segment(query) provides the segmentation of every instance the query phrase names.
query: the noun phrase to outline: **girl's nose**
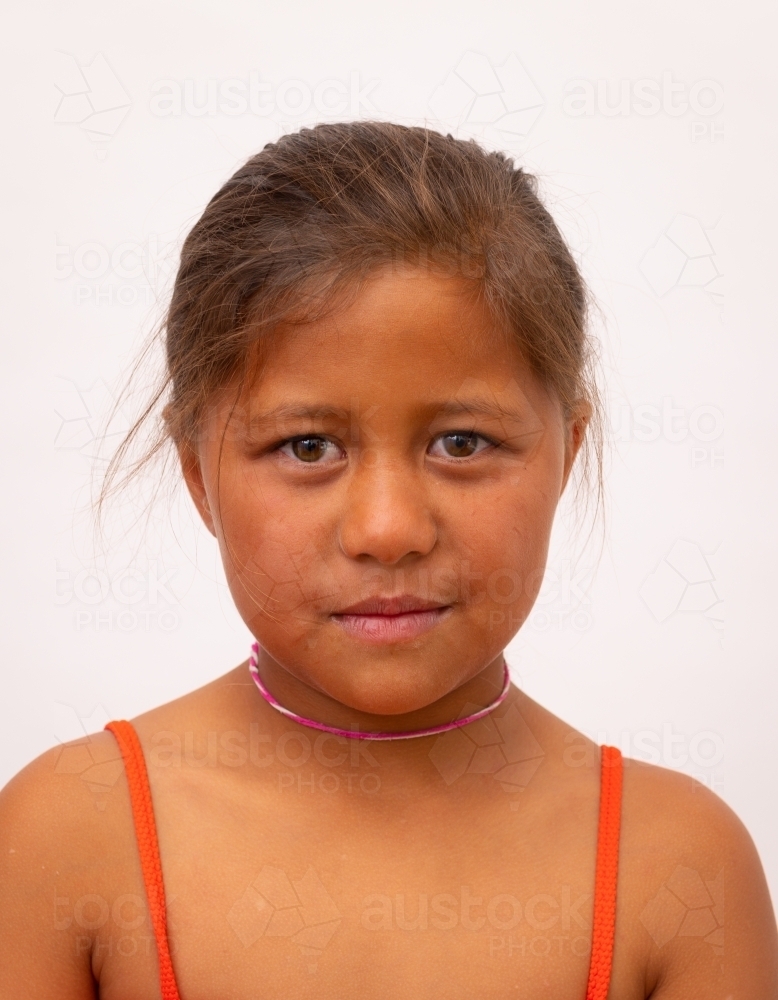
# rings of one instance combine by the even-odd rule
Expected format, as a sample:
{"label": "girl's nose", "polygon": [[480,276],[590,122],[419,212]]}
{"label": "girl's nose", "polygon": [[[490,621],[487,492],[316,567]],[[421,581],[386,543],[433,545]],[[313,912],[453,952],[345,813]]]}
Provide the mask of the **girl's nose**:
{"label": "girl's nose", "polygon": [[371,468],[363,467],[356,472],[351,481],[339,529],[340,548],[350,559],[371,558],[385,565],[395,565],[408,556],[423,556],[431,551],[437,540],[437,526],[428,502],[428,494],[421,480],[423,474],[418,470],[404,469],[400,461],[384,462],[380,461]]}

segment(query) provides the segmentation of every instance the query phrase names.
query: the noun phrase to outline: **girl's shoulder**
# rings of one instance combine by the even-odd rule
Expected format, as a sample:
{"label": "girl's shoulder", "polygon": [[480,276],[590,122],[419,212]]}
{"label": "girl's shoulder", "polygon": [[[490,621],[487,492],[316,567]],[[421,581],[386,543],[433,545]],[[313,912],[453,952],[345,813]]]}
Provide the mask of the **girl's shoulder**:
{"label": "girl's shoulder", "polygon": [[89,857],[112,842],[124,819],[123,796],[116,793],[124,781],[124,767],[120,751],[111,733],[102,731],[54,747],[41,754],[14,776],[0,791],[0,815],[3,840],[9,843],[2,860],[15,866],[40,861],[40,870],[44,872],[46,858],[50,850],[57,849]]}
{"label": "girl's shoulder", "polygon": [[34,995],[42,997],[93,995],[93,944],[104,913],[117,899],[117,886],[132,887],[135,894],[141,885],[123,764],[114,739],[109,732],[101,732],[49,749],[25,767],[0,792],[0,918],[4,941],[1,977],[13,995]]}
{"label": "girl's shoulder", "polygon": [[[746,997],[768,996],[778,981],[778,941],[766,882],[754,844],[742,822],[717,794],[685,774],[624,758],[613,986],[616,995],[676,1000],[708,988]],[[24,963],[25,989],[52,996],[50,982],[71,982],[74,997],[100,974],[99,928],[106,907],[128,906],[144,892],[124,764],[114,735],[103,731],[45,752],[25,768],[0,793],[0,882],[3,886],[0,918],[9,947],[34,951],[36,960]],[[544,760],[523,795],[540,804],[536,816],[550,827],[565,822],[565,843],[593,862],[600,753],[592,742],[527,699],[521,713],[541,749]],[[182,766],[156,769],[164,793],[185,783],[188,802],[239,791],[215,780],[222,769],[231,780],[243,773],[234,760],[222,766],[221,748],[214,769],[201,764],[208,751],[208,732],[219,730],[219,719],[203,708],[229,696],[235,677],[228,675],[209,690],[202,689],[134,721],[145,755],[181,742]],[[274,747],[258,742],[263,775],[275,765],[264,766]],[[503,810],[501,823],[521,823],[521,814]],[[494,832],[508,844],[517,832],[512,829]],[[192,768],[187,766],[187,733],[192,733]],[[637,971],[647,984],[644,994],[635,989]],[[230,735],[233,755],[242,748]]]}
{"label": "girl's shoulder", "polygon": [[[96,848],[116,843],[117,833],[129,824],[128,831],[132,835],[132,822],[123,757],[115,736],[110,731],[102,730],[48,749],[20,770],[0,791],[0,814],[4,839],[22,837],[22,844],[8,847],[8,854],[18,864],[49,842],[53,848],[93,855]],[[143,714],[132,722],[145,744],[144,732],[163,731],[167,727],[199,729],[203,718],[203,705],[213,700],[213,691],[228,686],[233,673]]]}
{"label": "girl's shoulder", "polygon": [[[646,994],[657,1000],[676,1000],[705,992],[756,998],[772,995],[778,988],[778,933],[765,875],[754,843],[743,822],[719,795],[690,775],[630,758],[623,757],[613,988],[615,996],[633,996],[635,969],[645,969]],[[561,818],[568,803],[582,802],[576,789],[590,787],[601,762],[601,748],[535,703],[529,702],[526,715],[531,725],[544,732],[557,779],[555,785],[562,793],[556,812]]]}
{"label": "girl's shoulder", "polygon": [[[112,899],[123,885],[143,888],[129,789],[122,753],[113,732],[103,730],[46,750],[15,775],[0,791],[0,880],[4,917],[13,912],[12,924],[20,934],[31,934],[34,927],[50,933],[54,919],[54,928],[87,937],[91,918],[73,919],[73,906],[82,899],[81,907],[102,906],[96,899]],[[206,708],[219,700],[220,692],[230,692],[235,675],[234,671],[221,678],[132,720],[146,756],[153,748],[156,737],[174,729],[186,744],[188,734],[199,740],[200,731],[213,728],[214,718]],[[52,906],[60,908],[60,915],[52,917]]]}
{"label": "girl's shoulder", "polygon": [[722,995],[765,997],[778,986],[778,935],[766,880],[755,845],[744,824],[727,804],[705,785],[689,775],[632,759],[625,759],[619,865],[617,926],[624,951],[642,957],[648,981],[656,986],[652,998],[672,1000],[698,993],[704,985],[722,991]]}

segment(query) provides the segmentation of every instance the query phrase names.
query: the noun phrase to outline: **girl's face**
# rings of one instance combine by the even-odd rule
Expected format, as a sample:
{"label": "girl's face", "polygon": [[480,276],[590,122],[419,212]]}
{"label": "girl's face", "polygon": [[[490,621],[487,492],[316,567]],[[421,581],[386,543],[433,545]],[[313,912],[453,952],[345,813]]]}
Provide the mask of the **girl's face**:
{"label": "girl's face", "polygon": [[286,691],[324,695],[358,712],[392,716],[419,710],[457,689],[500,660],[502,650],[527,617],[541,585],[555,509],[584,432],[585,409],[565,422],[559,403],[545,391],[465,280],[424,270],[374,274],[352,303],[324,318],[276,333],[260,377],[240,406],[226,400],[210,409],[196,449],[182,454],[188,484],[207,526],[217,537],[234,601]]}

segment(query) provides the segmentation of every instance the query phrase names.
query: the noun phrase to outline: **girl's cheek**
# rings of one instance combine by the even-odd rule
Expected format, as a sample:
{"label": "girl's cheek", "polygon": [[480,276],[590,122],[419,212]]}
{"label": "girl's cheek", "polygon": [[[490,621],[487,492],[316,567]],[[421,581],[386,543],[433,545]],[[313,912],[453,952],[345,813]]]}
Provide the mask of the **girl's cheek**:
{"label": "girl's cheek", "polygon": [[545,572],[551,519],[545,510],[529,510],[525,507],[508,520],[495,532],[489,551],[485,555],[485,593],[489,602],[498,606],[531,607],[539,593]]}
{"label": "girl's cheek", "polygon": [[250,611],[260,607],[275,615],[296,612],[336,596],[341,588],[328,563],[327,556],[313,540],[319,536],[315,530],[301,530],[299,524],[290,523],[288,518],[276,518],[266,510],[256,516],[247,516],[246,508],[235,511],[236,517],[225,519],[222,552],[233,592],[239,604],[241,593],[247,599]]}

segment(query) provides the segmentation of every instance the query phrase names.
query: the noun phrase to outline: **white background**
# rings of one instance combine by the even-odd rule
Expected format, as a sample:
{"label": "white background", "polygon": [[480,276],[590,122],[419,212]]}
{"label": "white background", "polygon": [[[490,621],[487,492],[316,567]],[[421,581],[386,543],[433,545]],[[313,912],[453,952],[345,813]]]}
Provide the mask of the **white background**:
{"label": "white background", "polygon": [[[541,177],[543,193],[580,261],[600,308],[595,318],[610,416],[604,550],[584,549],[559,525],[546,586],[533,616],[507,652],[514,679],[547,707],[593,737],[705,780],[739,813],[757,842],[774,894],[778,893],[775,587],[775,286],[775,107],[767,12],[739,4],[738,25],[727,24],[716,3],[399,1],[391,4],[206,3],[67,4],[15,12],[3,58],[6,147],[3,159],[2,434],[3,614],[0,782],[50,745],[146,710],[220,675],[246,656],[248,633],[230,604],[211,537],[198,530],[184,502],[160,500],[147,529],[133,528],[130,502],[115,506],[101,553],[93,548],[85,507],[101,426],[118,384],[161,313],[181,239],[217,188],[247,156],[278,135],[328,116],[320,101],[347,105],[329,118],[362,117],[431,124],[506,150]],[[265,84],[261,115],[230,100],[253,76]],[[178,91],[181,108],[154,105],[154,96]],[[312,105],[301,115],[292,105],[308,96]]]}

